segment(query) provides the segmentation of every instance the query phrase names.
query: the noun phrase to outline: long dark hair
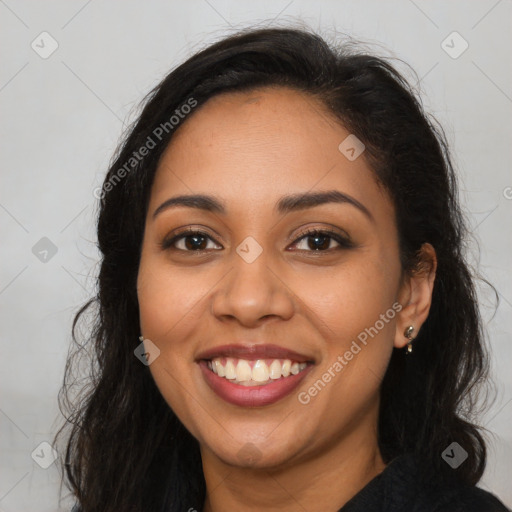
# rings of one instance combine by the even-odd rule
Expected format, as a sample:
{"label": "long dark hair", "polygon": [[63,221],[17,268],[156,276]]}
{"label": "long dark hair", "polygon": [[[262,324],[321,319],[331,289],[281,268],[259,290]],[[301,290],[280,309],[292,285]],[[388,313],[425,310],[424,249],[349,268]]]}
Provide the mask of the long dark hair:
{"label": "long dark hair", "polygon": [[[141,114],[116,153],[101,190],[97,228],[98,245],[102,255],[97,295],[81,308],[73,321],[73,337],[76,347],[68,359],[60,400],[69,428],[64,463],[67,480],[83,511],[165,511],[201,509],[206,495],[198,443],[181,424],[156,387],[148,368],[133,355],[140,333],[136,280],[150,190],[159,159],[180,123],[186,122],[187,104],[200,106],[218,93],[265,87],[288,87],[314,96],[366,145],[364,157],[395,203],[402,267],[408,273],[418,268],[418,250],[427,241],[436,249],[438,265],[430,314],[414,344],[414,353],[406,358],[403,351],[394,350],[382,387],[378,434],[381,453],[386,462],[404,453],[414,453],[423,464],[441,473],[447,469],[467,484],[476,484],[483,472],[487,456],[484,441],[474,421],[477,392],[487,375],[487,360],[473,279],[463,253],[467,232],[457,197],[457,184],[444,133],[425,112],[412,87],[391,64],[352,45],[333,48],[315,34],[302,30],[273,28],[240,32],[202,50],[175,69],[147,96]],[[441,452],[454,440],[468,452],[468,458],[455,472],[441,459]],[[87,385],[80,388],[76,373],[76,362],[90,356]],[[89,316],[84,344],[78,340],[77,329]],[[141,158],[142,146],[152,148]],[[64,426],[56,438],[68,431]]]}

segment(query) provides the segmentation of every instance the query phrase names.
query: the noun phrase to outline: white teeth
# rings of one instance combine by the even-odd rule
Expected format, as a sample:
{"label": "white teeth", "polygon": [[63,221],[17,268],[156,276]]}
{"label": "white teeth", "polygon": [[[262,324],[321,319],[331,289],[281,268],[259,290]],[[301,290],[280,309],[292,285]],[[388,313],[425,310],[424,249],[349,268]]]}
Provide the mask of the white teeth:
{"label": "white teeth", "polygon": [[248,361],[240,359],[236,367],[236,379],[239,381],[246,381],[251,380],[252,374],[252,370],[248,362]]}
{"label": "white teeth", "polygon": [[288,359],[284,360],[274,359],[269,366],[264,359],[251,361],[240,359],[226,358],[224,365],[221,358],[216,358],[207,363],[209,368],[217,375],[240,384],[249,386],[268,382],[292,375],[296,375],[307,367],[307,363],[303,362],[293,362]]}
{"label": "white teeth", "polygon": [[269,369],[265,361],[257,360],[254,364],[252,370],[252,380],[259,382],[266,382],[269,378]]}
{"label": "white teeth", "polygon": [[225,375],[225,370],[219,360],[214,360],[213,363],[216,371],[214,372],[221,377],[224,377]]}
{"label": "white teeth", "polygon": [[230,379],[231,380],[236,379],[236,373],[235,366],[232,360],[233,359],[228,358],[226,362],[225,369],[225,375],[226,379]]}
{"label": "white teeth", "polygon": [[271,365],[270,368],[270,378],[275,380],[281,378],[282,366],[279,361],[280,360],[274,360]]}

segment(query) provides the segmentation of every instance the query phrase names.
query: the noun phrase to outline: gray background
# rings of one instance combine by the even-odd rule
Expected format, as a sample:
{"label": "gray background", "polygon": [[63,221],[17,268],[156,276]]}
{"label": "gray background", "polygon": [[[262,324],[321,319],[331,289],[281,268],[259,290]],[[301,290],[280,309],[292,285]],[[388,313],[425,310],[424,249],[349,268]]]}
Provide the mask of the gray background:
{"label": "gray background", "polygon": [[[43,470],[36,462],[51,462],[51,451],[39,443],[51,440],[60,420],[56,400],[70,339],[71,318],[81,303],[93,293],[98,255],[95,248],[94,220],[97,206],[92,191],[100,185],[109,160],[124,127],[134,118],[136,104],[172,67],[213,40],[242,27],[272,20],[274,24],[305,23],[329,38],[339,31],[366,41],[382,55],[393,55],[409,63],[416,71],[426,107],[439,119],[446,131],[461,178],[461,197],[479,245],[470,246],[470,259],[499,290],[501,304],[494,312],[493,297],[485,286],[480,287],[482,311],[492,347],[496,400],[481,422],[490,430],[490,459],[481,486],[498,494],[507,505],[512,507],[512,490],[509,484],[512,462],[512,417],[511,348],[512,286],[510,269],[512,196],[511,155],[512,66],[510,62],[512,7],[511,0],[449,1],[322,1],[280,0],[255,2],[227,0],[159,1],[32,1],[0,0],[0,44],[2,59],[0,82],[2,181],[0,207],[2,265],[0,279],[2,355],[0,362],[0,512],[69,510],[69,500],[58,501],[59,475],[55,463]],[[39,56],[55,45],[45,31],[59,44],[57,50],[46,59]],[[452,32],[457,31],[470,47],[455,59],[465,43]],[[46,236],[58,250],[53,256],[48,241],[39,241]],[[402,64],[397,66],[416,83],[416,79]]]}

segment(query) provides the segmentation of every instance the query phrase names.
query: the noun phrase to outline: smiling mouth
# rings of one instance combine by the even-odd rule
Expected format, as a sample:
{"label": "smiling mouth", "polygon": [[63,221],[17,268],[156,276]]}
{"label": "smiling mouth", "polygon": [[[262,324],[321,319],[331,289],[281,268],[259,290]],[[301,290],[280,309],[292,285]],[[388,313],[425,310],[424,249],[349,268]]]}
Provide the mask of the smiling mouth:
{"label": "smiling mouth", "polygon": [[205,361],[208,369],[218,376],[234,384],[248,387],[268,385],[273,382],[286,379],[291,375],[297,375],[306,369],[310,363],[306,362],[299,362],[288,359],[262,359],[250,360],[228,357],[217,357]]}
{"label": "smiling mouth", "polygon": [[257,344],[244,342],[214,347],[198,353],[195,360],[200,369],[205,382],[218,397],[231,404],[241,407],[260,407],[274,404],[292,393],[306,377],[317,363],[312,356],[299,353],[284,347],[272,344]]}

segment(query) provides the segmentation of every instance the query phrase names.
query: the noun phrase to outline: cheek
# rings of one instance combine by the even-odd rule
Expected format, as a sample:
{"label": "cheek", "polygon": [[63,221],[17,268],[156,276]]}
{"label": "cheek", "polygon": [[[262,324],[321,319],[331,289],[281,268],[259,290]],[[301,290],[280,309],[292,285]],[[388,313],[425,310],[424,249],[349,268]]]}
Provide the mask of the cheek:
{"label": "cheek", "polygon": [[168,339],[174,339],[173,348],[179,347],[179,341],[184,338],[186,333],[194,324],[204,305],[204,298],[208,289],[208,281],[202,277],[200,272],[186,271],[173,268],[168,264],[162,263],[159,258],[142,257],[138,279],[138,296],[141,326],[144,336],[168,346]]}
{"label": "cheek", "polygon": [[381,381],[385,373],[393,347],[396,312],[395,291],[398,279],[398,266],[387,265],[387,272],[383,272],[383,267],[380,261],[362,258],[360,262],[337,272],[328,278],[317,279],[308,285],[304,284],[303,291],[308,286],[310,291],[302,296],[309,297],[307,304],[317,328],[324,336],[324,355],[320,370],[306,381],[301,389],[301,403],[316,413],[307,417],[305,421],[313,423],[322,416],[326,433],[330,431],[329,425],[343,425],[350,418],[371,410],[377,398]]}
{"label": "cheek", "polygon": [[[362,404],[370,400],[376,394],[387,367],[392,350],[395,331],[395,319],[399,306],[396,300],[400,271],[399,263],[393,258],[377,257],[381,253],[377,251],[370,254],[363,255],[344,268],[315,280],[304,281],[303,290],[303,297],[309,297],[307,304],[314,317],[317,328],[325,337],[324,360],[322,364],[321,375],[315,375],[315,379],[324,377],[329,381],[327,393],[318,391],[324,387],[320,382],[316,390],[311,388],[314,382],[308,381],[306,390],[307,396],[320,395],[315,398],[318,407],[325,409],[323,413],[335,422],[339,415],[343,416],[348,411],[354,411]],[[342,400],[346,411],[331,410],[332,401]],[[309,290],[306,294],[306,285]]]}
{"label": "cheek", "polygon": [[144,337],[152,341],[160,350],[160,354],[149,367],[152,376],[164,399],[194,435],[198,434],[191,419],[201,412],[193,409],[197,406],[197,400],[188,399],[194,380],[198,378],[196,365],[192,365],[193,357],[193,348],[188,341],[193,338],[196,327],[201,321],[207,285],[202,278],[173,268],[166,262],[157,257],[142,255],[137,284],[141,329]]}
{"label": "cheek", "polygon": [[[396,298],[399,276],[399,267],[395,264],[383,265],[380,260],[362,257],[348,265],[330,273],[317,274],[315,278],[301,280],[299,284],[300,295],[307,305],[309,310],[327,339],[350,340],[355,339],[362,332],[374,325],[392,306]],[[383,327],[382,322],[378,322],[379,331],[390,332],[393,322],[387,321]],[[392,309],[385,320],[392,320],[395,315]]]}

